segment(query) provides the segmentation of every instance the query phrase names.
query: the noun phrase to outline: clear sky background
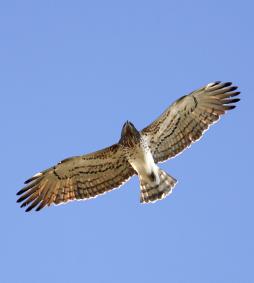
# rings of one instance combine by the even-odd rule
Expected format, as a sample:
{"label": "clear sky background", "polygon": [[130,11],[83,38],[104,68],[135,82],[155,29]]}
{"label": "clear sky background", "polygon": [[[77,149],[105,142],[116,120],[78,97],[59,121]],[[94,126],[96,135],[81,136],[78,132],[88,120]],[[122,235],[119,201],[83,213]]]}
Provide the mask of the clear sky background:
{"label": "clear sky background", "polygon": [[[85,282],[106,283],[122,282],[233,283],[254,283],[254,226],[253,135],[254,72],[253,1],[183,1],[140,1],[136,0],[120,1],[66,1],[62,0],[18,1],[0,1],[0,68],[1,178],[0,283]],[[128,119],[141,129],[153,120],[173,101],[195,89],[215,80],[232,81],[240,87],[242,100],[237,109],[229,113],[206,133],[205,137],[182,155],[162,165],[164,169],[180,181],[172,196],[154,205],[140,206],[139,201],[139,186],[137,176],[119,190],[87,202],[77,202],[62,206],[49,208],[39,213],[26,214],[16,203],[16,193],[22,186],[23,181],[35,173],[50,166],[67,157],[90,152],[110,145],[119,140],[122,125]]]}

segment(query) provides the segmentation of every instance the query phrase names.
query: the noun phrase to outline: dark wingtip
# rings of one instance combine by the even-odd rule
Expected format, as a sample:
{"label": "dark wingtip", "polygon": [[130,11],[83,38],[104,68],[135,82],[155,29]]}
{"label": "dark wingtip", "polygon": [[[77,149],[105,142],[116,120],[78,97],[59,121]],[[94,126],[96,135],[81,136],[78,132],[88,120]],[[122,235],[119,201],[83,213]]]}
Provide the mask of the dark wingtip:
{"label": "dark wingtip", "polygon": [[236,105],[231,105],[233,106],[228,106],[227,105],[226,110],[232,110],[236,108]]}
{"label": "dark wingtip", "polygon": [[239,91],[234,93],[236,94],[233,96],[236,96],[242,93]]}
{"label": "dark wingtip", "polygon": [[19,196],[28,191],[31,187],[32,186],[27,186],[23,188],[16,193],[17,196]]}
{"label": "dark wingtip", "polygon": [[25,212],[29,213],[28,212],[32,211],[32,210],[35,206],[33,203],[32,205],[28,207],[25,211]]}
{"label": "dark wingtip", "polygon": [[225,84],[224,82],[224,87],[228,87],[232,85],[232,82],[226,82]]}
{"label": "dark wingtip", "polygon": [[39,173],[35,174],[35,175],[24,182],[24,184],[28,184],[32,182],[33,181],[37,180],[39,178],[43,175],[40,171]]}
{"label": "dark wingtip", "polygon": [[23,183],[25,184],[28,184],[34,180],[34,178],[31,178],[27,180]]}
{"label": "dark wingtip", "polygon": [[239,98],[235,98],[237,99],[233,99],[232,102],[232,103],[236,103],[240,101],[242,99]]}
{"label": "dark wingtip", "polygon": [[230,99],[223,101],[223,104],[226,105],[227,104],[231,104],[239,102],[241,99],[239,98],[233,98],[235,99]]}
{"label": "dark wingtip", "polygon": [[238,89],[238,87],[236,86],[232,86],[229,91],[233,91]]}
{"label": "dark wingtip", "polygon": [[19,198],[16,202],[18,203],[22,202],[22,198],[23,197]]}
{"label": "dark wingtip", "polygon": [[19,191],[15,194],[18,196],[19,196],[23,193],[23,189]]}
{"label": "dark wingtip", "polygon": [[39,205],[42,199],[40,198],[42,197],[38,197],[38,198],[34,200],[32,204],[26,209],[26,212],[30,212],[32,210],[38,205]]}

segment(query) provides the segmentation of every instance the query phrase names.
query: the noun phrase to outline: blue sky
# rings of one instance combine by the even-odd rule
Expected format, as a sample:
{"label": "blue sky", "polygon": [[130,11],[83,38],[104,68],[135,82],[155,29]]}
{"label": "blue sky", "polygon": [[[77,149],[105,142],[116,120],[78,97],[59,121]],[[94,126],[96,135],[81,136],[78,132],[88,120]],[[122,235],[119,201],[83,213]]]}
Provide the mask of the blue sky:
{"label": "blue sky", "polygon": [[[1,188],[0,281],[5,283],[86,282],[104,283],[125,282],[229,283],[254,282],[253,173],[253,74],[254,26],[252,1],[164,1],[160,0],[154,1],[59,1],[15,1],[0,1],[0,103],[1,137],[0,141],[2,170]],[[206,133],[205,137],[182,155],[162,165],[164,169],[180,181],[172,196],[154,205],[143,206],[139,205],[139,185],[136,177],[119,190],[91,201],[72,203],[65,206],[53,207],[38,213],[26,214],[16,203],[16,193],[22,186],[23,181],[35,173],[50,166],[67,157],[87,153],[115,143],[119,138],[122,125],[128,119],[141,129],[159,115],[171,102],[193,90],[215,80],[232,81],[240,87],[242,100],[236,110],[229,113]]]}

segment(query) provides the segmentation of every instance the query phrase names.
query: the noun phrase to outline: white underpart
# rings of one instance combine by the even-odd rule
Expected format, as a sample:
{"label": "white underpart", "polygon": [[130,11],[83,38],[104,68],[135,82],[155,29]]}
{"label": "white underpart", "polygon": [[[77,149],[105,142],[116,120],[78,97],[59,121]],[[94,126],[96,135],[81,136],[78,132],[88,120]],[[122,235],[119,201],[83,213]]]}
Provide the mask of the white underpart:
{"label": "white underpart", "polygon": [[158,173],[159,169],[159,167],[155,164],[154,159],[151,152],[148,147],[142,146],[142,145],[136,149],[136,154],[134,154],[135,158],[128,159],[130,163],[134,169],[138,174],[141,179],[151,182],[151,181],[150,177],[153,172],[156,178],[156,184],[159,184],[160,180]]}

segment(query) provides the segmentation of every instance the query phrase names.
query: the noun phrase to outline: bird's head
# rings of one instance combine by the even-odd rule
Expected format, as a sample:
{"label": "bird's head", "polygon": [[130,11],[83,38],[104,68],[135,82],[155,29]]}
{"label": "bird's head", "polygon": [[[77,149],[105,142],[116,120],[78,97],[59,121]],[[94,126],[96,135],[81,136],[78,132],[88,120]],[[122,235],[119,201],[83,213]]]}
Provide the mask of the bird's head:
{"label": "bird's head", "polygon": [[123,126],[121,136],[121,140],[126,139],[124,138],[131,139],[140,139],[140,134],[139,132],[131,122],[127,121]]}

